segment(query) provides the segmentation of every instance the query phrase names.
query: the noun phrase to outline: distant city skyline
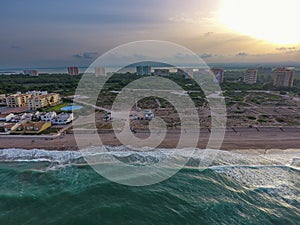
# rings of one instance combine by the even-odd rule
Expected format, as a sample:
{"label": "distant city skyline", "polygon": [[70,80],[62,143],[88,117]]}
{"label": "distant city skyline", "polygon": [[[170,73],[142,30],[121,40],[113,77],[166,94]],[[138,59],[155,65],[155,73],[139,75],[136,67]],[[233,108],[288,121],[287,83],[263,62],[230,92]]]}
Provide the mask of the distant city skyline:
{"label": "distant city skyline", "polygon": [[[82,1],[78,0],[51,1],[47,0],[43,1],[31,0],[24,1],[10,0],[1,1],[0,17],[1,30],[0,41],[0,69],[9,68],[23,68],[62,67],[72,65],[81,66],[87,66],[102,54],[119,45],[134,41],[154,39],[173,42],[187,47],[204,59],[208,63],[256,63],[297,62],[300,58],[300,47],[296,30],[298,18],[288,16],[288,12],[300,5],[294,0],[272,4],[265,8],[270,1],[261,5],[258,1],[245,0],[244,5],[251,6],[251,15],[245,11],[237,15],[230,6],[234,0],[190,0],[189,3],[170,0],[161,1],[155,0],[150,1],[142,0],[105,0],[101,1],[91,0]],[[289,22],[285,27],[281,26],[275,27],[269,20],[263,21],[263,25],[269,24],[262,33],[272,30],[273,34],[283,33],[282,40],[277,43],[266,40],[272,38],[272,33],[265,37],[258,36],[253,24],[259,27],[260,21],[255,21],[256,14],[261,21],[262,11],[267,18],[272,18],[279,9],[287,13],[283,16],[283,23]],[[231,23],[235,16],[244,16],[241,21],[246,24]],[[240,4],[235,6],[237,12],[244,6]],[[242,27],[249,27],[249,32],[239,29]],[[283,39],[287,36],[291,36],[291,39]]]}

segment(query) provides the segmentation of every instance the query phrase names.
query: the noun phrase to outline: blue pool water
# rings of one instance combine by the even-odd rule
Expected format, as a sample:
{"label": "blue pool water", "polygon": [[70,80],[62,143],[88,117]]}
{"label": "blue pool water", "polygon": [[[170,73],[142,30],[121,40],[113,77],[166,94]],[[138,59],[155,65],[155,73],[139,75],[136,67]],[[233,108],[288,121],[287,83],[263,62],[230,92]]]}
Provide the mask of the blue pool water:
{"label": "blue pool water", "polygon": [[63,111],[69,111],[78,110],[82,108],[82,106],[74,105],[69,105],[71,106],[67,106],[60,109]]}

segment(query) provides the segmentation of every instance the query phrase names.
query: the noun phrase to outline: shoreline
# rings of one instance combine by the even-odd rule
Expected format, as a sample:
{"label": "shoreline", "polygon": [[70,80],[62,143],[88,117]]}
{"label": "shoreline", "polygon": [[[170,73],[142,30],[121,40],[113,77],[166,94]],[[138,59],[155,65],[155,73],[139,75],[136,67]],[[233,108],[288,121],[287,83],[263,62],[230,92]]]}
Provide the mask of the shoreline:
{"label": "shoreline", "polygon": [[[290,149],[300,149],[300,128],[298,127],[275,128],[261,127],[257,131],[257,128],[235,127],[234,129],[230,128],[226,129],[225,137],[222,145],[220,149],[225,151],[236,150],[241,150],[258,149],[262,150],[277,149],[283,150]],[[27,149],[39,149],[65,151],[77,151],[78,147],[75,139],[74,134],[66,134],[52,139],[50,138],[44,138],[40,136],[33,137],[33,136],[28,137],[24,136],[20,137],[16,136],[0,136],[0,149],[8,149],[12,148]],[[180,135],[180,130],[173,129],[172,132],[168,132],[165,138],[158,147],[163,148],[175,148],[178,142],[178,139]],[[113,132],[106,132],[98,134],[100,135],[103,145],[114,146],[120,146],[122,145]],[[197,148],[206,149],[210,134],[209,129],[201,129]],[[93,146],[93,137],[88,133],[80,134],[85,143],[86,147]],[[139,138],[144,139],[148,137],[150,132],[137,132],[135,136]]]}

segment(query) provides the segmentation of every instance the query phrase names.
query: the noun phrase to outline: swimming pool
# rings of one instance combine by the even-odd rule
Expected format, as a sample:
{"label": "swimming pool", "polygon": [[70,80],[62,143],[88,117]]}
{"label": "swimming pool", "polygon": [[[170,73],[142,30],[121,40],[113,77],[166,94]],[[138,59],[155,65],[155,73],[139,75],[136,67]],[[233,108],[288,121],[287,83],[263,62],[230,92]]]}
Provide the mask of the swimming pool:
{"label": "swimming pool", "polygon": [[60,109],[60,110],[65,111],[73,111],[78,110],[82,108],[82,106],[76,105],[68,105],[70,106],[66,106]]}

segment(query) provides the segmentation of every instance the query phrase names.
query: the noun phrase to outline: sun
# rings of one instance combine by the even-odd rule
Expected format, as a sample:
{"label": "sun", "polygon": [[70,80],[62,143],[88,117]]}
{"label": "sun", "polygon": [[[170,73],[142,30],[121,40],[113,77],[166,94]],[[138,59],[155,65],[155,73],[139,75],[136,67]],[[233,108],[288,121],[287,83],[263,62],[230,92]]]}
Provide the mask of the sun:
{"label": "sun", "polygon": [[300,15],[299,11],[300,5],[300,0],[223,0],[219,15],[220,22],[228,28],[232,30],[249,36],[276,44],[295,44],[300,43],[300,30],[298,24],[300,20]]}

